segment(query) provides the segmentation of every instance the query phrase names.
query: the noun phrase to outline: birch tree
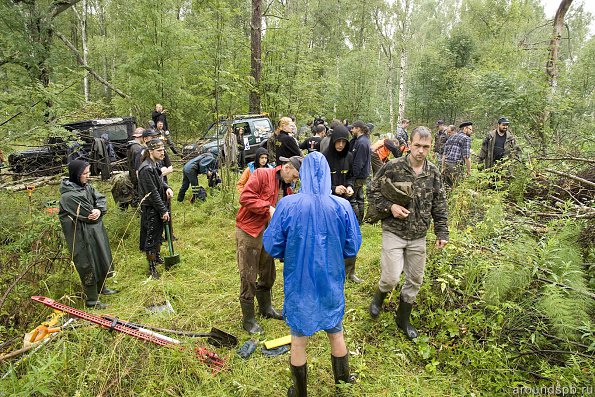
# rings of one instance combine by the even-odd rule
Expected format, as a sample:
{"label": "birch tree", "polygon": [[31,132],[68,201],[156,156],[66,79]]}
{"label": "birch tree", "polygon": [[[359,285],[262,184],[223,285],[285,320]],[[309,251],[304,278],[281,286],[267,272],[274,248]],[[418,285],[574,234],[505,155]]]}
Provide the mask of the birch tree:
{"label": "birch tree", "polygon": [[558,68],[557,64],[559,53],[560,42],[562,37],[562,32],[564,25],[564,19],[571,5],[573,0],[562,0],[556,12],[553,23],[553,33],[550,42],[548,59],[546,64],[545,71],[548,80],[549,90],[547,95],[545,108],[541,118],[539,134],[542,152],[546,149],[547,142],[545,130],[551,118],[552,113],[551,108],[558,84]]}
{"label": "birch tree", "polygon": [[405,116],[406,90],[407,76],[409,64],[408,63],[408,49],[411,38],[411,31],[410,22],[414,7],[414,0],[398,0],[395,2],[398,18],[398,33],[397,44],[399,55],[399,75],[398,98],[398,117],[399,123]]}

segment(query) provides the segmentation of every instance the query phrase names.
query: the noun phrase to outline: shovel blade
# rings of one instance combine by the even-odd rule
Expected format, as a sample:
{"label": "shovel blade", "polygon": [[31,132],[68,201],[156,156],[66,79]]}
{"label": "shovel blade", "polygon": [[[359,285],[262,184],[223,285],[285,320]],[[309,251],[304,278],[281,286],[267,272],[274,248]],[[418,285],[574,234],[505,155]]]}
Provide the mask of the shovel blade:
{"label": "shovel blade", "polygon": [[212,328],[210,332],[208,337],[207,342],[216,347],[234,347],[238,345],[238,340],[235,336],[225,332],[216,328]]}
{"label": "shovel blade", "polygon": [[164,263],[166,270],[179,263],[181,262],[179,253],[174,255],[170,256],[166,256],[162,259],[164,259]]}

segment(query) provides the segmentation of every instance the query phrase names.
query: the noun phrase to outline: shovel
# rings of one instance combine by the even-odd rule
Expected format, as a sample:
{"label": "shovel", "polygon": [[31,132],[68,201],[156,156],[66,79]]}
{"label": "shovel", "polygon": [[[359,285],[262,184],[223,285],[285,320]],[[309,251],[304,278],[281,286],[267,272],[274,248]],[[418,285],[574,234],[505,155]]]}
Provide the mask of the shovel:
{"label": "shovel", "polygon": [[132,328],[141,328],[154,331],[170,333],[190,337],[208,337],[207,342],[216,347],[235,347],[238,343],[237,337],[213,327],[208,333],[203,333],[162,328],[139,324],[129,322],[105,315],[102,317],[107,319]]}
{"label": "shovel", "polygon": [[173,244],[171,236],[169,223],[165,221],[164,227],[165,225],[165,231],[168,244],[169,252],[170,255],[164,257],[164,261],[165,269],[168,270],[173,266],[180,263],[180,254],[174,254]]}

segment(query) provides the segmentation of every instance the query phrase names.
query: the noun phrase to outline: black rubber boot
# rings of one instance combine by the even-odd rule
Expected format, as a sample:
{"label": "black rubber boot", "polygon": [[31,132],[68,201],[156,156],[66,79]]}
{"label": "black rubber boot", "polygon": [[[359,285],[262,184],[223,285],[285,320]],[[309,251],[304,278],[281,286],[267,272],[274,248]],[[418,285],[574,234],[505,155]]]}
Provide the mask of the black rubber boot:
{"label": "black rubber boot", "polygon": [[358,277],[355,273],[356,256],[352,258],[349,258],[345,259],[346,277],[348,279],[358,284],[362,283],[365,281],[364,280]]}
{"label": "black rubber boot", "polygon": [[256,297],[258,302],[259,308],[259,312],[263,317],[281,320],[283,319],[282,315],[272,306],[271,299],[271,290],[256,290]]}
{"label": "black rubber boot", "polygon": [[160,279],[160,274],[157,272],[156,267],[156,254],[152,252],[147,252],[146,254],[149,265],[149,274],[152,278],[156,280]]}
{"label": "black rubber boot", "polygon": [[108,306],[99,301],[98,296],[98,290],[97,286],[94,282],[94,277],[92,277],[88,280],[94,284],[88,285],[83,285],[84,294],[85,302],[85,306],[89,308],[104,309]]}
{"label": "black rubber boot", "polygon": [[388,293],[384,292],[382,292],[378,289],[377,289],[374,296],[372,301],[369,307],[369,311],[372,318],[377,318],[381,310],[383,303],[383,302],[386,297]]}
{"label": "black rubber boot", "polygon": [[[331,355],[332,368],[334,377],[335,384],[346,383],[355,383],[357,376],[356,374],[351,374],[348,359],[348,353],[344,357],[336,357]],[[337,390],[337,395],[342,395],[341,391]]]}
{"label": "black rubber boot", "polygon": [[260,325],[256,321],[255,317],[254,302],[240,301],[243,318],[243,325],[242,323],[244,329],[251,334],[261,333],[265,332]]}
{"label": "black rubber boot", "polygon": [[87,300],[86,302],[85,300],[85,306],[88,308],[96,309],[100,310],[105,309],[108,307],[106,304],[104,304],[98,300],[92,301]]}
{"label": "black rubber boot", "polygon": [[290,367],[293,381],[293,385],[288,388],[287,395],[289,397],[307,397],[307,364],[300,366],[295,366],[290,363]]}
{"label": "black rubber boot", "polygon": [[401,296],[399,305],[395,315],[395,320],[398,327],[406,334],[409,339],[413,339],[418,337],[418,333],[416,329],[410,324],[410,317],[412,310],[412,303],[406,303]]}
{"label": "black rubber boot", "polygon": [[159,245],[156,247],[155,258],[155,262],[158,264],[164,264],[164,260],[161,256],[160,253],[161,245]]}

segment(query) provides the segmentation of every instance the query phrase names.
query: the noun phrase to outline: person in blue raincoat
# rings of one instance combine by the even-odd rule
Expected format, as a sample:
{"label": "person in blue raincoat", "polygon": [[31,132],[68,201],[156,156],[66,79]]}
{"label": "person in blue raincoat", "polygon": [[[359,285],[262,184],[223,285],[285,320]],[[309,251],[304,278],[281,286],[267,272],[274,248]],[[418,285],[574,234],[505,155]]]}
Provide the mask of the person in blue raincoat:
{"label": "person in blue raincoat", "polygon": [[292,337],[290,366],[294,385],[288,390],[288,396],[307,396],[307,377],[306,348],[308,337],[321,330],[326,331],[331,345],[331,358],[335,383],[355,381],[355,376],[349,373],[348,354],[343,335],[342,327],[345,305],[344,291],[345,271],[344,259],[356,256],[362,240],[357,218],[348,201],[337,196],[331,195],[331,178],[329,165],[325,157],[319,152],[312,152],[304,158],[300,171],[301,187],[299,193],[285,197],[279,202],[263,238],[263,246],[271,256],[284,260],[284,300],[283,317],[290,328]]}

